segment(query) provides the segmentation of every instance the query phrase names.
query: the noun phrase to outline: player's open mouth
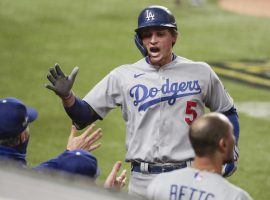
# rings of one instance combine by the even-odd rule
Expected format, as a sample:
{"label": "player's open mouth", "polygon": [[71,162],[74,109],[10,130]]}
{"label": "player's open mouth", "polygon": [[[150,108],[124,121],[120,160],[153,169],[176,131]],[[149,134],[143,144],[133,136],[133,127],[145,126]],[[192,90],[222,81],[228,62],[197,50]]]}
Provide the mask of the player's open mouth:
{"label": "player's open mouth", "polygon": [[155,53],[159,52],[161,50],[157,47],[151,47],[150,50],[150,52]]}

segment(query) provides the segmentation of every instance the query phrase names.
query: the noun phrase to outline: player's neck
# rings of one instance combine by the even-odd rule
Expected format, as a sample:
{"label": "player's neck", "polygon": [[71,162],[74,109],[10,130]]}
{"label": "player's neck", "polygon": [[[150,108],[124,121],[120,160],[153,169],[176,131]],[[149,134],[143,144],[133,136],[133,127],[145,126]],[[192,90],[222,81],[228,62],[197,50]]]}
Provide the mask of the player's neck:
{"label": "player's neck", "polygon": [[216,158],[216,156],[212,156],[214,157],[195,157],[194,161],[192,166],[197,169],[204,171],[207,171],[219,174],[221,174],[222,170],[222,160],[220,158]]}
{"label": "player's neck", "polygon": [[156,62],[153,60],[148,56],[146,59],[147,62],[152,65],[157,69],[159,69],[168,64],[172,62],[176,57],[173,53],[172,51],[170,57],[167,58],[163,60],[161,60],[157,62]]}

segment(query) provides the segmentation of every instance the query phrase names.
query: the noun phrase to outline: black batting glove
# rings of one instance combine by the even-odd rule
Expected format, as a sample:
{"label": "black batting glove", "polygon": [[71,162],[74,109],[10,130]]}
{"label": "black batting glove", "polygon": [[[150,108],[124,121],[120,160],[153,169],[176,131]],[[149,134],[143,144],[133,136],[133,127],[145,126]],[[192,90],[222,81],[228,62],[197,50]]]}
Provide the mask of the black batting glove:
{"label": "black batting glove", "polygon": [[49,74],[47,75],[47,79],[51,82],[51,86],[50,84],[45,84],[45,87],[53,91],[59,96],[62,98],[65,98],[69,96],[73,85],[77,74],[79,69],[79,67],[74,67],[74,68],[69,76],[66,76],[63,72],[58,64],[55,64],[55,66],[50,68],[49,69]]}

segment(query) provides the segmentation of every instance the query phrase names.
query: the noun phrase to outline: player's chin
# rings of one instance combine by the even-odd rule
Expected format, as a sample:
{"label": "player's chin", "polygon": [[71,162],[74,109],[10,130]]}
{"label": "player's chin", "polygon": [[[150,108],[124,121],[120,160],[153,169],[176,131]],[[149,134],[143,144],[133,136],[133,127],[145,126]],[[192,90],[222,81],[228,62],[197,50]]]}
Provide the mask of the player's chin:
{"label": "player's chin", "polygon": [[157,57],[157,55],[151,56],[153,55],[149,55],[149,57],[151,64],[155,65],[162,66],[162,60],[163,62],[162,56],[158,55]]}

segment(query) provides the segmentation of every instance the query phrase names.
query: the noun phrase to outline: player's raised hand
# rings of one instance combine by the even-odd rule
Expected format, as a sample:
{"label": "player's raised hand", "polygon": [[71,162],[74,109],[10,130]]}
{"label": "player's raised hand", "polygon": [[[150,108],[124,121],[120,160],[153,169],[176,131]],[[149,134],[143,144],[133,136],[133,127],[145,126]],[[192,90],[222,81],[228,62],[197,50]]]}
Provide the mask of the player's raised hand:
{"label": "player's raised hand", "polygon": [[79,69],[79,67],[75,67],[72,71],[70,75],[68,76],[65,75],[58,64],[55,64],[54,67],[49,68],[49,74],[47,75],[47,79],[51,82],[51,86],[50,84],[45,84],[45,87],[53,91],[59,96],[62,98],[66,98],[70,95],[71,91],[73,85],[77,74]]}
{"label": "player's raised hand", "polygon": [[126,172],[125,168],[121,173],[120,176],[117,177],[117,173],[118,173],[121,167],[121,161],[117,161],[114,165],[114,166],[111,172],[108,176],[104,184],[104,188],[109,189],[115,190],[118,191],[125,186],[126,180]]}
{"label": "player's raised hand", "polygon": [[100,147],[101,143],[95,144],[94,143],[99,140],[102,136],[102,132],[101,128],[98,128],[98,129],[94,131],[94,128],[95,124],[91,124],[84,133],[79,136],[76,136],[77,129],[76,128],[73,124],[71,128],[71,133],[69,137],[67,146],[67,150],[71,150],[80,149],[87,151],[92,151]]}

